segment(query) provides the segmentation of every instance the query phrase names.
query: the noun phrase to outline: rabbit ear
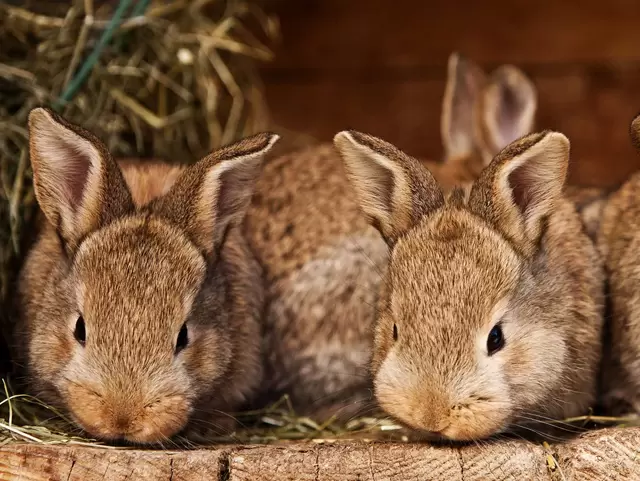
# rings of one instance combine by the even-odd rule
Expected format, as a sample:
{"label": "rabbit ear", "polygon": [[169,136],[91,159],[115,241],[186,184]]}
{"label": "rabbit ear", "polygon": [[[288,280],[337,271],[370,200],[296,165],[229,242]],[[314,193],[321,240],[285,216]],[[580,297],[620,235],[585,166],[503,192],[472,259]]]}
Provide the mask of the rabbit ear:
{"label": "rabbit ear", "polygon": [[57,228],[60,235],[72,252],[82,238],[94,230],[129,212],[134,208],[130,193],[119,169],[103,143],[91,133],[67,122],[47,108],[36,108],[31,111],[28,118],[30,150],[35,194],[41,209],[49,222]]}
{"label": "rabbit ear", "polygon": [[353,131],[343,131],[334,136],[334,143],[344,162],[348,178],[353,186],[362,209],[372,225],[379,230],[389,246],[393,246],[399,237],[412,227],[425,215],[444,205],[443,194],[432,175],[416,160],[408,156],[390,144],[372,136]]}
{"label": "rabbit ear", "polygon": [[151,204],[151,209],[185,231],[189,237],[207,257],[213,256],[222,243],[229,227],[242,222],[249,207],[256,183],[261,173],[263,159],[280,137],[270,133],[263,133],[252,136],[213,152],[185,170],[176,181],[168,193]]}
{"label": "rabbit ear", "polygon": [[640,113],[632,120],[629,131],[632,143],[636,149],[640,150]]}
{"label": "rabbit ear", "polygon": [[441,133],[446,159],[454,159],[468,157],[475,151],[474,119],[476,114],[475,110],[477,101],[485,81],[485,74],[478,66],[458,53],[454,53],[449,56],[447,79],[443,101],[441,119]]}
{"label": "rabbit ear", "polygon": [[570,147],[569,140],[561,133],[546,131],[541,133],[528,135],[506,147],[482,173],[479,179],[472,187],[469,199],[469,206],[472,211],[489,222],[524,253],[528,255],[533,253],[543,232],[544,223],[562,197],[564,184],[567,175]]}
{"label": "rabbit ear", "polygon": [[507,145],[525,135],[530,133],[533,128],[537,106],[537,93],[534,85],[522,71],[511,65],[504,65],[496,70],[491,76],[480,97],[479,110],[478,142],[485,166],[489,164],[494,156]]}

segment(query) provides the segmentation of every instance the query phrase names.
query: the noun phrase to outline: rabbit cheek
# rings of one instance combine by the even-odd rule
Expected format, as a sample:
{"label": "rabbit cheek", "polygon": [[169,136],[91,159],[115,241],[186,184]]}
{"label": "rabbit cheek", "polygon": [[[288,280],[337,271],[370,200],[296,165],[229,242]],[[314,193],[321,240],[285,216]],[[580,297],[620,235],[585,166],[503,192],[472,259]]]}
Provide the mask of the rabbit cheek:
{"label": "rabbit cheek", "polygon": [[[512,335],[513,347],[505,364],[505,373],[515,405],[520,406],[523,411],[538,411],[540,405],[545,403],[550,391],[551,386],[560,386],[564,381],[561,367],[565,365],[567,347],[563,338],[555,330],[537,327],[537,329],[521,327],[517,337]],[[577,365],[570,368],[576,372]]]}
{"label": "rabbit cheek", "polygon": [[178,396],[169,396],[162,399],[146,405],[141,411],[136,423],[133,424],[133,428],[129,431],[125,437],[128,441],[140,443],[151,443],[164,441],[180,431],[184,428],[188,421],[191,408],[190,404],[184,396],[176,395]]}

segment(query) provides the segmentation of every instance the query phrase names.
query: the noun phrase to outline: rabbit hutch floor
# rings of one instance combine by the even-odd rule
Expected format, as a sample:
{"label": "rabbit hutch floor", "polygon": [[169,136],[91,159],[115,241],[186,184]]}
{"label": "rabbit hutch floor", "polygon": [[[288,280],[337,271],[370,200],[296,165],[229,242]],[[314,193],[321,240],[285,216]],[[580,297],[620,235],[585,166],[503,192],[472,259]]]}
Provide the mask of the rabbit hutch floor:
{"label": "rabbit hutch floor", "polygon": [[607,428],[585,433],[567,442],[552,445],[513,440],[479,443],[462,447],[433,446],[428,444],[367,442],[363,441],[300,441],[270,445],[218,445],[209,449],[177,451],[160,451],[63,445],[27,444],[8,444],[0,448],[0,479],[33,481],[54,480],[72,481],[119,480],[189,481],[194,480],[315,480],[481,480],[492,479],[537,480],[640,479],[640,427]]}

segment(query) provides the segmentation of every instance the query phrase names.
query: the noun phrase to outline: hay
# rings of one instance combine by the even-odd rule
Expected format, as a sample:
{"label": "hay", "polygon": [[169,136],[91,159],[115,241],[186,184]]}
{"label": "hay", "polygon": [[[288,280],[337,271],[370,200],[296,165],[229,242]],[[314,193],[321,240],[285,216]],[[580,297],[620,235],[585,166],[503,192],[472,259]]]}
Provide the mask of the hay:
{"label": "hay", "polygon": [[[332,418],[320,424],[309,418],[297,415],[290,404],[289,397],[285,396],[277,402],[263,409],[232,414],[237,420],[239,429],[230,435],[221,436],[206,432],[188,439],[178,437],[165,447],[191,447],[216,443],[225,443],[260,444],[301,440],[313,440],[317,442],[326,442],[337,439],[354,439],[365,440],[382,439],[400,441],[409,441],[403,429],[390,420],[371,417],[356,418],[343,425],[336,423]],[[8,381],[3,379],[0,388],[0,446],[13,443],[95,445],[124,449],[128,446],[111,446],[97,440],[85,437],[74,423],[54,408],[32,396],[23,394],[14,394],[10,388]]]}
{"label": "hay", "polygon": [[153,157],[182,162],[195,160],[214,148],[267,127],[267,113],[256,66],[271,59],[270,45],[278,36],[277,20],[265,14],[257,0],[181,0],[165,1],[99,0],[69,1],[33,0],[20,3],[20,7],[5,3],[0,4],[0,166],[0,295],[6,300],[16,261],[20,259],[23,234],[33,215],[35,203],[30,181],[26,123],[29,110],[38,105],[50,105],[71,121],[83,125],[104,140],[115,155]]}

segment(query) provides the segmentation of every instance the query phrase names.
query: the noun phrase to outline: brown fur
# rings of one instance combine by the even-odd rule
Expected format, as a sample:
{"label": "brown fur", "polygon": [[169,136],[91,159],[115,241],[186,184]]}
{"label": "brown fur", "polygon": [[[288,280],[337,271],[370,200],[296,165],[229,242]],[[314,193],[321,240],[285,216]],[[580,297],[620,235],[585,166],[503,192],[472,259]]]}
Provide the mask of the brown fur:
{"label": "brown fur", "polygon": [[[568,165],[569,141],[561,134],[550,132],[531,134],[507,146],[486,168],[467,194],[459,189],[445,197],[429,173],[414,160],[382,140],[354,132],[342,132],[335,137],[363,210],[381,226],[390,226],[394,234],[390,245],[390,262],[384,280],[376,324],[372,367],[377,401],[391,415],[411,427],[434,436],[455,440],[472,440],[531,424],[540,429],[541,420],[558,419],[585,413],[595,400],[603,314],[603,273],[595,247],[584,232],[574,206],[561,195]],[[504,347],[489,355],[486,336],[499,323],[504,334]],[[410,211],[409,220],[398,212]]]}
{"label": "brown fur", "polygon": [[[604,207],[598,235],[598,244],[609,279],[610,313],[610,341],[605,347],[605,357],[602,380],[602,395],[604,407],[614,415],[626,414],[630,411],[640,412],[640,288],[640,257],[638,253],[640,245],[640,172],[631,176],[610,198]],[[632,143],[640,150],[640,115],[633,120],[630,130]]]}
{"label": "brown fur", "polygon": [[[230,428],[229,417],[220,411],[235,410],[255,394],[262,377],[260,327],[263,293],[259,268],[239,230],[265,153],[278,137],[266,134],[258,135],[219,150],[190,167],[136,166],[123,160],[124,176],[102,143],[86,131],[68,123],[47,109],[35,109],[29,116],[31,156],[37,198],[46,218],[37,242],[28,255],[19,280],[20,340],[32,390],[46,401],[66,410],[81,427],[98,438],[147,443],[162,441],[181,430],[191,421],[190,427],[213,426],[221,430]],[[183,325],[187,326],[188,344],[179,352],[175,345]],[[87,336],[84,345],[73,337],[82,316]]]}
{"label": "brown fur", "polygon": [[[380,282],[388,259],[387,247],[362,214],[338,153],[333,145],[320,145],[268,160],[258,184],[252,206],[248,214],[245,233],[264,269],[267,294],[267,308],[265,314],[265,351],[267,355],[265,390],[275,399],[282,393],[289,393],[297,411],[321,418],[335,414],[347,418],[360,409],[368,409],[371,393],[367,367],[370,357],[371,333]],[[450,187],[474,180],[482,168],[489,148],[494,153],[487,141],[480,142],[477,136],[489,136],[493,139],[525,134],[532,124],[536,103],[535,90],[523,74],[505,84],[503,76],[486,76],[473,62],[453,54],[449,63],[449,76],[443,103],[442,132],[445,149],[444,163],[424,161],[443,185]],[[478,127],[485,117],[478,112],[480,100],[490,88],[501,93],[483,102],[496,118],[492,125],[504,129],[497,131],[493,126]],[[518,108],[508,101],[513,95],[526,100]],[[512,128],[508,121],[517,121],[518,127]],[[511,129],[504,130],[505,118]]]}
{"label": "brown fur", "polygon": [[574,204],[581,218],[585,231],[594,242],[596,241],[604,208],[610,197],[617,189],[616,187],[611,188],[578,186],[567,186],[565,190],[565,197]]}

